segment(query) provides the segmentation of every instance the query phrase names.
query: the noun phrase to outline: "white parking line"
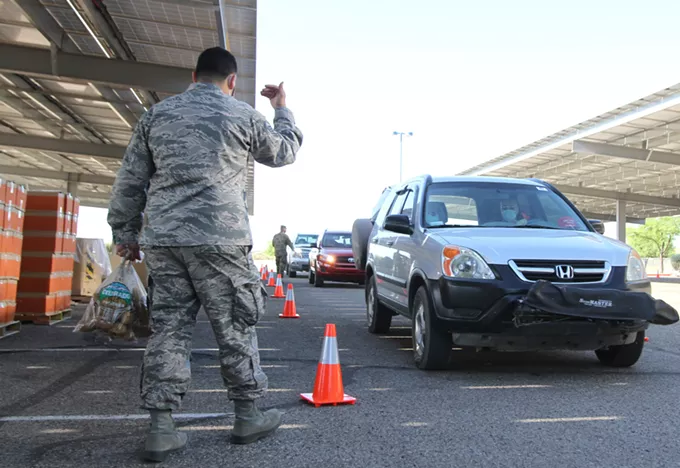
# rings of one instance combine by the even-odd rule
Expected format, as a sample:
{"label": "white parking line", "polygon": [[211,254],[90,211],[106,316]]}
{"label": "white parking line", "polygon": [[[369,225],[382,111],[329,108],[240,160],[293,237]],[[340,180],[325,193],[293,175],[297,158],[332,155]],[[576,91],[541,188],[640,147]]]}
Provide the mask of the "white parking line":
{"label": "white parking line", "polygon": [[[189,426],[178,428],[181,431],[228,431],[233,429],[233,426],[229,425],[223,425],[219,426]],[[308,425],[292,424],[284,424],[279,426],[279,429],[301,429],[308,428]]]}
{"label": "white parking line", "polygon": [[471,389],[475,390],[480,389],[520,389],[543,388],[551,388],[551,385],[501,385],[497,386],[463,386],[459,388],[466,389]]}
{"label": "white parking line", "polygon": [[[261,368],[285,368],[290,367],[287,365],[260,365]],[[219,365],[202,365],[204,366],[200,366],[200,368],[209,369],[219,369],[222,367]]]}
{"label": "white parking line", "polygon": [[[0,349],[0,354],[6,353],[29,352],[56,352],[54,353],[63,352],[144,352],[146,348],[86,348],[28,348],[24,349],[18,348],[4,349]],[[194,348],[192,352],[216,352],[220,350],[217,348]],[[259,348],[259,351],[281,351],[277,348]]]}
{"label": "white parking line", "polygon": [[561,418],[551,418],[529,419],[525,419],[517,420],[514,422],[527,423],[541,423],[564,422],[579,422],[602,421],[608,421],[619,420],[623,418],[616,416],[602,416],[600,417],[583,417]]}
{"label": "white parking line", "polygon": [[[194,390],[189,390],[190,393],[226,393],[229,391],[226,389],[198,389]],[[291,389],[270,388],[266,391],[275,393],[278,392],[290,392],[295,391],[292,389]]]}
{"label": "white parking line", "polygon": [[[141,420],[150,418],[148,414],[128,414],[126,415],[60,415],[38,416],[22,416],[0,417],[0,422],[37,422],[60,421],[109,421],[132,420]],[[216,418],[228,416],[233,416],[233,413],[179,413],[173,415],[173,419],[193,419]]]}

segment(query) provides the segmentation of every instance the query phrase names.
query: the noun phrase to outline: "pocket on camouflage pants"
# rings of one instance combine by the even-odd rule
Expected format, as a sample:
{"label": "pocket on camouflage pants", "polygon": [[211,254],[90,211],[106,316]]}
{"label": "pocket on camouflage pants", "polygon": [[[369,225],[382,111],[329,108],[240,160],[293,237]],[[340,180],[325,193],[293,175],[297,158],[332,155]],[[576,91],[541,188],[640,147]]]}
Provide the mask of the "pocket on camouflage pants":
{"label": "pocket on camouflage pants", "polygon": [[267,291],[260,282],[255,284],[244,284],[236,289],[233,307],[233,314],[234,320],[240,321],[248,326],[254,326],[265,312],[267,299]]}

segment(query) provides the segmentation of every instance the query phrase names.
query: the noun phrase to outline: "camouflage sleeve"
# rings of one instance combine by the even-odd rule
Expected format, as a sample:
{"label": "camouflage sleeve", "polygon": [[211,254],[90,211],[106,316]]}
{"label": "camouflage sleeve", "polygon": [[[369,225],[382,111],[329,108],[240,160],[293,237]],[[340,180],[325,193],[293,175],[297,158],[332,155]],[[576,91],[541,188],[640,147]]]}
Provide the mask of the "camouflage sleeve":
{"label": "camouflage sleeve", "polygon": [[154,170],[154,166],[151,154],[147,144],[149,117],[150,112],[147,112],[138,122],[124,156],[121,167],[118,172],[113,186],[107,219],[112,231],[114,244],[138,243],[139,235],[143,225],[148,185]]}
{"label": "camouflage sleeve", "polygon": [[291,164],[295,161],[296,155],[300,148],[303,138],[301,131],[296,126],[292,112],[286,108],[279,108],[275,110],[274,125],[273,129],[264,117],[256,111],[251,120],[253,133],[252,140],[252,149],[255,161],[270,167],[279,167]]}

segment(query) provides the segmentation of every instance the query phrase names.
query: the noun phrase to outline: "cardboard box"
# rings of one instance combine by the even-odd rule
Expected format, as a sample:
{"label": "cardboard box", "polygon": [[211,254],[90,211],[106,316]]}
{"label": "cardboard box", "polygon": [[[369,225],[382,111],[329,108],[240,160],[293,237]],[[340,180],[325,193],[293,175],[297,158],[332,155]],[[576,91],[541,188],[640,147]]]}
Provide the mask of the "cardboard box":
{"label": "cardboard box", "polygon": [[87,239],[81,238],[76,240],[76,252],[73,273],[72,294],[75,296],[92,296],[103,281],[112,271],[108,253],[103,239]]}

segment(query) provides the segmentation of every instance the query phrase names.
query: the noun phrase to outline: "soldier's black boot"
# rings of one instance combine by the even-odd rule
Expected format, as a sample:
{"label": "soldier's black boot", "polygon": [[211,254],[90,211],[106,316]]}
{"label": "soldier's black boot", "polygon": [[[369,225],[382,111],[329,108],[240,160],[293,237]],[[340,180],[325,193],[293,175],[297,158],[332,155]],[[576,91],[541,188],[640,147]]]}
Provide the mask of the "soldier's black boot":
{"label": "soldier's black boot", "polygon": [[277,430],[281,422],[282,413],[276,409],[271,409],[263,412],[256,408],[255,401],[249,400],[234,400],[235,410],[235,422],[231,437],[231,442],[237,444],[249,444],[268,436]]}
{"label": "soldier's black boot", "polygon": [[165,460],[169,454],[183,449],[187,443],[187,434],[177,431],[170,410],[150,410],[151,426],[146,440],[144,452],[144,458],[149,461],[157,462],[161,462]]}

